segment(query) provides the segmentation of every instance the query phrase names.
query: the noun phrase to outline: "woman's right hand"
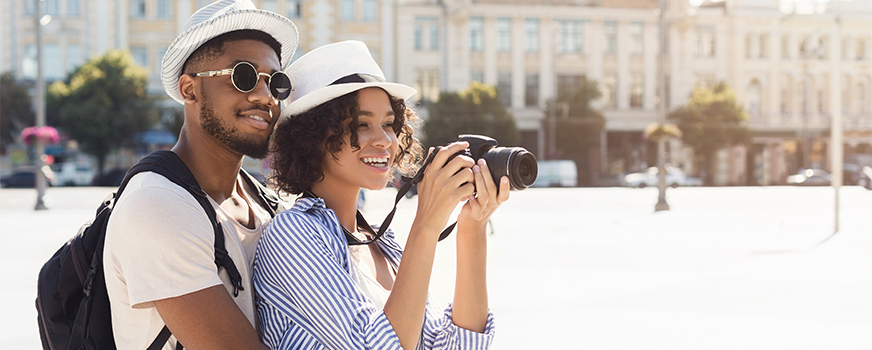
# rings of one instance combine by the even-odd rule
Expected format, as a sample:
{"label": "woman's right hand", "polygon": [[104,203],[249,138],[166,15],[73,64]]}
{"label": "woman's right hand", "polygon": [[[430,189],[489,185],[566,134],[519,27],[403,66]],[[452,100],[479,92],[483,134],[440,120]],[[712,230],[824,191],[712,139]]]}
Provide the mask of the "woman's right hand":
{"label": "woman's right hand", "polygon": [[422,180],[418,185],[418,200],[416,221],[420,219],[425,227],[438,228],[434,231],[438,234],[446,224],[450,216],[460,201],[474,193],[474,175],[472,168],[475,164],[473,159],[464,155],[459,155],[448,161],[451,156],[469,147],[468,142],[454,142],[440,149],[426,169]]}

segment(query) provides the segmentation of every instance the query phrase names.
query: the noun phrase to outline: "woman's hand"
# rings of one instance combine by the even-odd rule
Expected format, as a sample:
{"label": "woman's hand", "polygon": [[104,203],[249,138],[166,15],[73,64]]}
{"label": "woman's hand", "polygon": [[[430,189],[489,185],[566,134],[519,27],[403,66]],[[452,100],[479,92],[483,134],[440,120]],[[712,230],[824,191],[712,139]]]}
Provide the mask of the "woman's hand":
{"label": "woman's hand", "polygon": [[487,222],[490,217],[502,203],[509,199],[510,187],[508,177],[504,176],[500,179],[499,192],[494,182],[490,171],[484,159],[479,159],[478,164],[473,167],[476,191],[476,194],[472,194],[467,197],[468,201],[464,205],[458,218],[458,225],[466,227],[478,227],[483,230]]}
{"label": "woman's hand", "polygon": [[418,191],[417,220],[422,220],[421,224],[431,228],[436,228],[435,232],[440,232],[459,202],[473,194],[475,178],[473,172],[474,161],[469,156],[459,155],[448,161],[451,156],[467,148],[468,142],[455,142],[439,150],[431,163],[427,166],[422,180],[418,185]]}

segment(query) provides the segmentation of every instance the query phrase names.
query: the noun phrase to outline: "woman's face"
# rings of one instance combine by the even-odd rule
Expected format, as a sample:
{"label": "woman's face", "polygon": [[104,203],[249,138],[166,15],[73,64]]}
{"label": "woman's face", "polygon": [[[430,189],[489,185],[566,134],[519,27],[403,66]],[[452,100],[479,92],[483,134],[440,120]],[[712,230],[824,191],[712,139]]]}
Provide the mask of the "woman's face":
{"label": "woman's face", "polygon": [[[390,175],[391,166],[397,153],[399,146],[398,140],[393,128],[395,117],[390,101],[386,92],[379,88],[368,88],[357,91],[359,111],[356,117],[359,125],[357,130],[358,142],[360,149],[354,150],[350,144],[350,132],[344,135],[341,151],[331,156],[328,152],[323,159],[325,182],[340,184],[344,183],[356,188],[363,188],[376,190],[384,188]],[[345,125],[349,124],[351,120],[346,120]]]}

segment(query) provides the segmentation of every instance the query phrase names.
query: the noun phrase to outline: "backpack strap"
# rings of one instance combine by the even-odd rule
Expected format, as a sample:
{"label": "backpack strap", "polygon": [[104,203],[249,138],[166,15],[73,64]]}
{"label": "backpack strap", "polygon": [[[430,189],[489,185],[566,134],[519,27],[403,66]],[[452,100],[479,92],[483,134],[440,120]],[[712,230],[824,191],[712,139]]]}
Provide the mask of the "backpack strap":
{"label": "backpack strap", "polygon": [[261,204],[270,214],[273,218],[277,214],[280,200],[275,192],[267,188],[247,172],[243,169],[240,169],[240,174],[248,185],[255,189],[256,189]]}

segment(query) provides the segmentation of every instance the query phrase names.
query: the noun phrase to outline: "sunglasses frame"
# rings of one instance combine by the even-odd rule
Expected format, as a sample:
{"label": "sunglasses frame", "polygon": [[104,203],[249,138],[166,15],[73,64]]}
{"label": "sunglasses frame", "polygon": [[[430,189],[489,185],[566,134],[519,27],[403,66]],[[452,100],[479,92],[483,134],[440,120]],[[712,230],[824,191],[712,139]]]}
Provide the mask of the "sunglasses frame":
{"label": "sunglasses frame", "polygon": [[[290,92],[286,98],[280,98],[274,95],[272,89],[270,86],[272,79],[275,75],[281,73],[287,77],[290,84],[290,91],[294,91],[294,86],[288,75],[281,71],[277,71],[270,75],[270,74],[258,72],[253,64],[245,61],[240,61],[232,68],[208,71],[197,73],[189,73],[188,75],[195,77],[211,77],[229,75],[231,76],[231,82],[237,90],[243,93],[248,93],[252,91],[256,88],[261,76],[265,76],[268,78],[267,82],[267,86],[270,91],[270,94],[275,100],[282,101],[290,97]],[[238,86],[233,78],[233,75],[236,69],[241,65],[248,65],[257,75],[257,80],[252,88],[246,91],[242,89]]]}

